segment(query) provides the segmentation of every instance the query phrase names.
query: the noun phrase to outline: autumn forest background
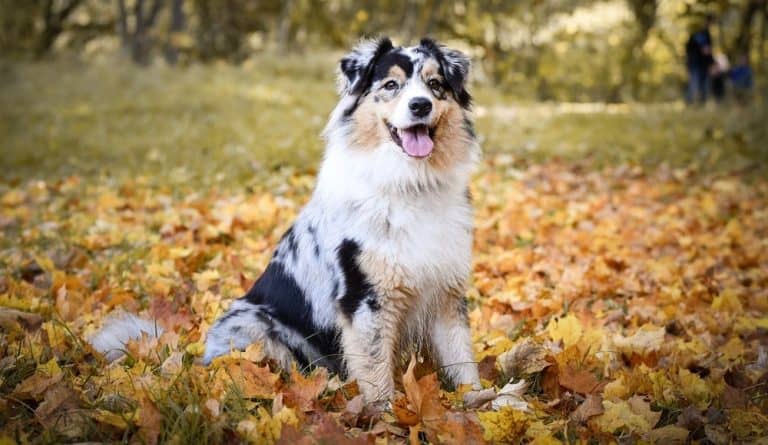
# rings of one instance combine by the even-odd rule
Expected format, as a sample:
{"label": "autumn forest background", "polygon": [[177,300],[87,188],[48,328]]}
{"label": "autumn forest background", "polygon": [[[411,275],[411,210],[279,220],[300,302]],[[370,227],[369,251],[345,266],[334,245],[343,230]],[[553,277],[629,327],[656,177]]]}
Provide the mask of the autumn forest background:
{"label": "autumn forest background", "polygon": [[[0,444],[103,442],[156,443],[664,443],[767,443],[768,431],[768,127],[768,3],[764,0],[558,0],[484,1],[410,0],[391,1],[103,0],[0,0]],[[447,388],[436,370],[416,360],[403,369],[393,406],[381,413],[364,406],[356,386],[322,369],[279,370],[255,346],[203,366],[198,363],[207,328],[262,272],[275,245],[311,192],[323,147],[319,135],[336,100],[335,71],[338,60],[362,36],[387,35],[404,44],[428,34],[472,56],[473,111],[484,154],[471,185],[476,210],[473,272],[467,294],[476,354],[487,393],[464,399],[467,388]],[[714,53],[735,63],[745,57],[755,81],[746,97],[727,84],[723,101],[686,105],[686,41],[710,18]],[[121,359],[110,363],[86,342],[107,318],[125,311],[156,321],[165,333],[128,343]]]}

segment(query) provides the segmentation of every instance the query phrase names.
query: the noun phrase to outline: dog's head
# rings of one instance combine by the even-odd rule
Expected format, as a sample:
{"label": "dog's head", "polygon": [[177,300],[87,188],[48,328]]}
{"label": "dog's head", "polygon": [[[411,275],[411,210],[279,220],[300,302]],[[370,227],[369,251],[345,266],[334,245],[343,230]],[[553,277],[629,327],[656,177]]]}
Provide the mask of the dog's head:
{"label": "dog's head", "polygon": [[347,149],[360,152],[382,152],[389,158],[395,157],[403,162],[421,164],[438,170],[449,169],[459,163],[467,163],[472,159],[475,146],[472,124],[468,114],[471,98],[466,86],[470,66],[469,59],[460,52],[446,48],[429,39],[424,39],[415,47],[394,47],[388,38],[362,42],[340,61],[339,88],[342,98],[329,124],[329,129],[342,129]]}

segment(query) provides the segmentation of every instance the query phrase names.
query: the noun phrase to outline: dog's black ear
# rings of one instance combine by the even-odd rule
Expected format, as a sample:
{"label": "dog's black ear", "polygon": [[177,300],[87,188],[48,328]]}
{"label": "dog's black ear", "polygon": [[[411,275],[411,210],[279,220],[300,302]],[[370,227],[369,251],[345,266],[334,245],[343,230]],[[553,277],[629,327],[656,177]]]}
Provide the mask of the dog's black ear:
{"label": "dog's black ear", "polygon": [[363,40],[354,47],[352,51],[341,59],[340,66],[340,73],[338,81],[339,91],[340,95],[361,95],[370,85],[375,65],[378,60],[385,54],[394,48],[390,39],[386,37],[375,39],[369,39]]}
{"label": "dog's black ear", "polygon": [[443,75],[454,97],[463,108],[468,108],[471,103],[471,96],[467,90],[466,85],[470,70],[470,59],[464,54],[459,51],[447,48],[428,38],[423,38],[420,43],[420,47],[426,50],[430,54],[437,59],[443,72]]}

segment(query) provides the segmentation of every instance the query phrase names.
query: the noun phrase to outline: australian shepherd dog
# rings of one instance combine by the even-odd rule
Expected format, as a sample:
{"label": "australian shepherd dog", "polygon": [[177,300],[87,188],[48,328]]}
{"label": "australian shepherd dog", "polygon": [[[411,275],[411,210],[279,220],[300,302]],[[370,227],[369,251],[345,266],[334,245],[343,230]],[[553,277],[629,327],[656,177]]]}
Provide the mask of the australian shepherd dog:
{"label": "australian shepherd dog", "polygon": [[203,361],[208,364],[216,357],[261,341],[265,354],[287,369],[294,360],[302,367],[321,365],[356,380],[367,402],[385,402],[394,394],[394,375],[410,351],[430,357],[453,385],[468,384],[479,389],[478,372],[473,353],[464,293],[471,267],[472,213],[468,184],[479,150],[469,110],[471,99],[466,87],[470,63],[466,56],[426,38],[412,47],[395,47],[387,37],[362,42],[341,60],[338,84],[340,98],[325,129],[326,150],[313,195],[278,244],[270,263],[246,295],[235,301],[208,331]]}

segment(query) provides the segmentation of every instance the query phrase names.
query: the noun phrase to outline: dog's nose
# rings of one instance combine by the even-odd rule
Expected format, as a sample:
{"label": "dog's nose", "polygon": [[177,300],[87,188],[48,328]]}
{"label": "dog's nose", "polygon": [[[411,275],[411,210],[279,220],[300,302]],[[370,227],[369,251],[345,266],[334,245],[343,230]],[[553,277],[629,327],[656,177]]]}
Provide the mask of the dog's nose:
{"label": "dog's nose", "polygon": [[414,116],[423,117],[427,115],[431,112],[432,106],[431,101],[427,98],[422,97],[418,97],[412,99],[409,103],[409,108]]}

